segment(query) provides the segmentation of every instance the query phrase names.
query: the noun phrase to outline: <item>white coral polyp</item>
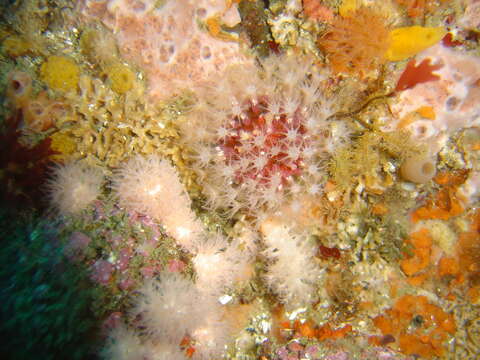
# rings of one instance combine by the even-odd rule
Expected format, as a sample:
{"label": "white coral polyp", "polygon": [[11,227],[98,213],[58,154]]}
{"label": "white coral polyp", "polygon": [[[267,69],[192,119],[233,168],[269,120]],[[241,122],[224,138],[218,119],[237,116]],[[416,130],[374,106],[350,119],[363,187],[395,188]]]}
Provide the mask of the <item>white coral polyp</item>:
{"label": "white coral polyp", "polygon": [[183,337],[188,333],[190,333],[202,325],[207,314],[211,313],[218,307],[213,298],[201,294],[192,282],[184,278],[180,275],[167,273],[162,275],[159,280],[150,280],[146,282],[140,290],[133,309],[133,315],[139,316],[146,327],[146,330],[152,339],[168,340],[169,342],[179,344]]}
{"label": "white coral polyp", "polygon": [[100,196],[104,177],[102,173],[98,168],[94,168],[80,162],[74,162],[63,165],[59,164],[53,170],[52,176],[47,183],[48,196],[52,207],[63,215],[73,215],[77,214],[86,208],[95,200]]}
{"label": "white coral polyp", "polygon": [[263,254],[269,259],[264,280],[272,291],[277,294],[282,302],[291,306],[305,306],[312,302],[317,298],[316,291],[316,285],[319,281],[322,273],[314,259],[315,250],[314,246],[310,244],[305,236],[301,236],[294,234],[286,227],[282,225],[273,225],[265,233],[264,239],[267,247]]}
{"label": "white coral polyp", "polygon": [[113,329],[108,338],[107,343],[102,353],[103,358],[110,360],[121,360],[142,359],[146,354],[145,350],[139,338],[133,330],[129,330],[123,323]]}
{"label": "white coral polyp", "polygon": [[231,340],[232,330],[228,322],[220,317],[221,313],[217,313],[206,317],[204,323],[192,331],[191,335],[195,342],[195,348],[194,359],[208,360],[220,358],[222,354],[225,351],[227,343]]}
{"label": "white coral polyp", "polygon": [[191,208],[191,201],[183,186],[175,169],[168,161],[157,156],[152,155],[148,157],[137,156],[122,165],[114,175],[112,187],[117,195],[120,205],[129,210],[145,214],[161,222],[165,227],[168,233],[176,239],[178,243],[190,250],[202,230],[202,225],[196,218]]}
{"label": "white coral polyp", "polygon": [[197,276],[196,285],[201,292],[215,296],[221,295],[222,290],[233,285],[235,279],[238,278],[240,273],[244,272],[249,260],[249,254],[241,250],[237,243],[229,244],[219,235],[209,239],[203,243],[198,245],[195,250],[195,255],[192,260]]}

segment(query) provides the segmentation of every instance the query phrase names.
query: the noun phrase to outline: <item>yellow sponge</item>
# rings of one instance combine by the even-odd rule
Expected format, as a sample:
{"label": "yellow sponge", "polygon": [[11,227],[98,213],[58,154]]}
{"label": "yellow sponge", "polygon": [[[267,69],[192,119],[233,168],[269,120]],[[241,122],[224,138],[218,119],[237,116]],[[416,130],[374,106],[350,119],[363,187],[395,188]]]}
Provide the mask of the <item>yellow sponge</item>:
{"label": "yellow sponge", "polygon": [[447,31],[441,27],[430,27],[413,26],[409,27],[402,27],[391,30],[389,36],[390,45],[385,54],[385,58],[389,61],[400,61],[408,58],[424,50],[438,42],[446,35]]}
{"label": "yellow sponge", "polygon": [[70,58],[62,56],[50,56],[42,65],[40,69],[40,75],[42,80],[51,88],[55,90],[68,91],[77,89],[80,71],[79,68],[74,61]]}
{"label": "yellow sponge", "polygon": [[135,74],[129,67],[125,65],[120,63],[116,63],[107,67],[106,72],[108,77],[111,82],[111,86],[112,90],[119,94],[123,94],[127,92],[133,88],[135,81]]}

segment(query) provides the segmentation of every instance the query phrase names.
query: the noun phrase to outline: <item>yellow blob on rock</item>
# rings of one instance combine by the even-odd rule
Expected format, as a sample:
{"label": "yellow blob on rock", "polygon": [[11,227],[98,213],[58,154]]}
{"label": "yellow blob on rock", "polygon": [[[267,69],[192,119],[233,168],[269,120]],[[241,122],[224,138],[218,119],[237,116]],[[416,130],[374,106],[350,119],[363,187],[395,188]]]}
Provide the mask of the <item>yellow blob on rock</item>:
{"label": "yellow blob on rock", "polygon": [[106,72],[109,79],[111,83],[112,90],[119,94],[123,94],[127,92],[132,89],[135,83],[135,73],[127,66],[121,63],[117,63],[107,67]]}
{"label": "yellow blob on rock", "polygon": [[51,88],[55,90],[66,91],[76,90],[78,85],[80,69],[72,59],[64,56],[50,56],[42,65],[40,69],[40,75],[42,80]]}
{"label": "yellow blob on rock", "polygon": [[409,27],[403,27],[394,29],[390,31],[389,38],[390,44],[388,49],[385,54],[385,58],[389,61],[400,61],[411,57],[435,44],[445,36],[447,32],[443,27],[431,27],[411,26]]}
{"label": "yellow blob on rock", "polygon": [[50,136],[51,142],[50,146],[53,151],[57,152],[57,154],[52,155],[50,159],[61,161],[68,159],[76,150],[76,143],[71,137],[66,134],[58,132]]}
{"label": "yellow blob on rock", "polygon": [[8,37],[3,41],[2,46],[4,51],[10,56],[15,58],[32,52],[32,48],[33,48],[32,44],[20,36],[13,35]]}

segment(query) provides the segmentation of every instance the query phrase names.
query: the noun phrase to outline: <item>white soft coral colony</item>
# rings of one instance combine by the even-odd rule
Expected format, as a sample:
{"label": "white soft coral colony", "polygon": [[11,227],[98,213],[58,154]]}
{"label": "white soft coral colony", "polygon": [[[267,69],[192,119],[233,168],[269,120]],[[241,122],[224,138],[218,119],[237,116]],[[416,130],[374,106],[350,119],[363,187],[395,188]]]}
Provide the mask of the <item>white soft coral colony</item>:
{"label": "white soft coral colony", "polygon": [[65,164],[58,164],[54,167],[51,179],[47,182],[47,189],[51,206],[62,215],[72,215],[77,214],[83,210],[100,196],[104,179],[102,172],[97,168],[89,166],[82,162],[72,162]]}
{"label": "white soft coral colony", "polygon": [[162,223],[170,235],[175,238],[180,245],[190,250],[200,234],[203,230],[202,225],[196,218],[191,208],[191,201],[182,184],[176,170],[168,161],[153,155],[148,157],[137,156],[132,158],[118,169],[113,178],[113,188],[118,198],[120,204],[130,211],[135,211],[149,216]]}
{"label": "white soft coral colony", "polygon": [[270,263],[267,267],[267,271],[264,277],[266,283],[279,297],[281,301],[289,306],[304,306],[316,300],[316,286],[321,279],[322,271],[316,263],[314,258],[315,250],[314,245],[310,244],[307,237],[295,233],[289,228],[283,224],[269,223],[265,222],[263,226],[264,240],[267,247],[264,252]]}
{"label": "white soft coral colony", "polygon": [[320,169],[319,164],[328,157],[336,140],[328,136],[331,124],[325,120],[334,112],[324,94],[326,74],[308,58],[284,55],[268,57],[260,66],[240,65],[231,65],[222,76],[217,77],[213,86],[200,87],[197,91],[198,101],[183,123],[182,129],[185,145],[193,151],[194,166],[203,183],[208,207],[228,210],[232,214],[240,210],[246,210],[252,213],[265,206],[271,209],[282,203],[294,183],[306,189],[318,189],[325,180],[325,171],[306,171],[306,169]]}

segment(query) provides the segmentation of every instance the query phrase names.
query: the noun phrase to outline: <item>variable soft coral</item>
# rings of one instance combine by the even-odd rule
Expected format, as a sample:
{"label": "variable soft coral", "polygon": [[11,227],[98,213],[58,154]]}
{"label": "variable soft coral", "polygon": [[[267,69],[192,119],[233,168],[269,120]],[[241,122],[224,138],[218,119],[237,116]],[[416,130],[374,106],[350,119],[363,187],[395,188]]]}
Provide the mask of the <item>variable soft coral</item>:
{"label": "variable soft coral", "polygon": [[311,59],[291,56],[272,56],[263,61],[261,69],[251,66],[232,66],[217,80],[215,86],[200,89],[198,101],[181,126],[186,145],[193,150],[194,167],[204,183],[204,189],[209,207],[223,209],[233,213],[243,209],[253,211],[263,206],[273,208],[283,201],[290,191],[297,193],[304,189],[314,196],[320,192],[323,173],[320,162],[344,139],[343,135],[334,136],[326,119],[331,113],[330,104],[324,93],[326,86],[326,75],[315,68]]}
{"label": "variable soft coral", "polygon": [[168,161],[153,155],[149,157],[136,156],[131,159],[120,167],[113,178],[113,188],[122,206],[132,211],[136,211],[149,216],[162,223],[166,228],[168,233],[172,236],[184,247],[191,249],[202,229],[202,225],[196,218],[191,208],[191,201],[183,186],[175,169]]}
{"label": "variable soft coral", "polygon": [[300,236],[295,234],[285,226],[273,223],[264,224],[262,229],[267,247],[264,254],[269,260],[265,276],[265,280],[268,286],[280,297],[281,301],[291,306],[303,306],[309,304],[317,298],[315,290],[316,284],[320,281],[321,270],[315,262],[314,255],[315,252],[314,247],[305,236]]}

